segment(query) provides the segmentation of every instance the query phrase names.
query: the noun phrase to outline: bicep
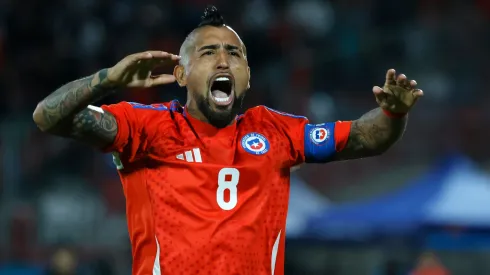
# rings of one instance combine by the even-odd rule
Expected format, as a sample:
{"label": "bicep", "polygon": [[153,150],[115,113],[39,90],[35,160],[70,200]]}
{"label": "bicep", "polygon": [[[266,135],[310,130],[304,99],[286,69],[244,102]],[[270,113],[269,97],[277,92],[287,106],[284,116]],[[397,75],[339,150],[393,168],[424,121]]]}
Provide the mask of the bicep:
{"label": "bicep", "polygon": [[116,119],[111,113],[103,110],[101,108],[89,105],[89,106],[78,113],[74,116],[71,125],[69,136],[74,139],[93,146],[102,149],[110,145],[114,142],[118,131],[118,127]]}

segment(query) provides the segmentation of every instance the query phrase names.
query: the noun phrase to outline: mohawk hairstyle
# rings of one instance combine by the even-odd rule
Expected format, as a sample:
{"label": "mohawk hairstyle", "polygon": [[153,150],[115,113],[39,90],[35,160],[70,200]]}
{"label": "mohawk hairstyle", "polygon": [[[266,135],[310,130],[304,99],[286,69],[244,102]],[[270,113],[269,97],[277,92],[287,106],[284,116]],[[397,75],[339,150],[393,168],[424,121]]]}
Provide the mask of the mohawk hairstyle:
{"label": "mohawk hairstyle", "polygon": [[224,19],[215,6],[211,5],[207,6],[204,12],[204,14],[201,18],[201,22],[199,23],[198,28],[204,26],[214,26],[216,27],[225,25],[225,23]]}
{"label": "mohawk hairstyle", "polygon": [[[216,7],[212,5],[208,5],[205,10],[203,16],[201,16],[201,21],[195,29],[191,31],[191,32],[186,38],[181,46],[179,53],[181,57],[180,64],[186,67],[189,61],[189,57],[187,53],[189,48],[193,42],[195,32],[202,27],[208,26],[217,27],[227,26],[225,21],[222,15],[221,15]],[[245,59],[246,57],[246,49],[242,42]]]}

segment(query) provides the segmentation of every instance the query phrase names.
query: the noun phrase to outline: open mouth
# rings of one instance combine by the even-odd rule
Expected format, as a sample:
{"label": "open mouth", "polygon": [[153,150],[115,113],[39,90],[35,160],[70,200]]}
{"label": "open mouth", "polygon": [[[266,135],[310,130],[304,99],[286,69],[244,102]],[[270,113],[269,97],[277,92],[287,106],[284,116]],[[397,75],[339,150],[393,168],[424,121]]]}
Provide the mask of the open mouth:
{"label": "open mouth", "polygon": [[225,75],[223,76],[219,76],[215,78],[212,82],[210,89],[210,93],[211,97],[216,105],[222,106],[226,106],[232,103],[234,98],[233,93],[233,82],[231,77]]}

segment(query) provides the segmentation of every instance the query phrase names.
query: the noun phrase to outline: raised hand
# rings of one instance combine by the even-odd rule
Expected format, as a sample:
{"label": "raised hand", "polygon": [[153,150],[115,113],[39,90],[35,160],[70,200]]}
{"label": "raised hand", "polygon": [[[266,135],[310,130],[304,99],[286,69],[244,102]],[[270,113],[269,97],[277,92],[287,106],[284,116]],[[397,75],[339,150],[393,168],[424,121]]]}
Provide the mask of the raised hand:
{"label": "raised hand", "polygon": [[386,77],[386,81],[383,87],[375,86],[372,88],[377,102],[381,108],[390,112],[402,114],[407,113],[412,108],[419,98],[423,96],[423,91],[416,88],[417,82],[414,80],[408,80],[406,76],[403,74],[396,76],[396,72],[393,68],[387,71]]}
{"label": "raised hand", "polygon": [[180,57],[176,55],[161,51],[147,51],[129,55],[123,59],[114,66],[108,69],[107,74],[107,80],[109,85],[121,88],[146,88],[171,83],[175,81],[175,77],[171,74],[151,75],[154,69],[167,63],[174,63],[180,60]]}

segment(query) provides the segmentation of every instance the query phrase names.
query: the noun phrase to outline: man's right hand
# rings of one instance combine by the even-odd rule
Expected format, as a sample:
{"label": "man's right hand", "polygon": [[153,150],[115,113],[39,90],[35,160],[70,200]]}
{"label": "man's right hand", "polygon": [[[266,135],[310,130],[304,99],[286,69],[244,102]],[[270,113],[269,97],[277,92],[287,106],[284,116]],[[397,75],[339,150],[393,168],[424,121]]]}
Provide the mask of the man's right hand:
{"label": "man's right hand", "polygon": [[165,64],[178,62],[180,60],[180,56],[161,51],[147,51],[127,56],[115,65],[107,70],[107,82],[103,81],[100,84],[118,88],[145,88],[172,83],[175,81],[175,77],[170,74],[152,75],[152,70]]}

